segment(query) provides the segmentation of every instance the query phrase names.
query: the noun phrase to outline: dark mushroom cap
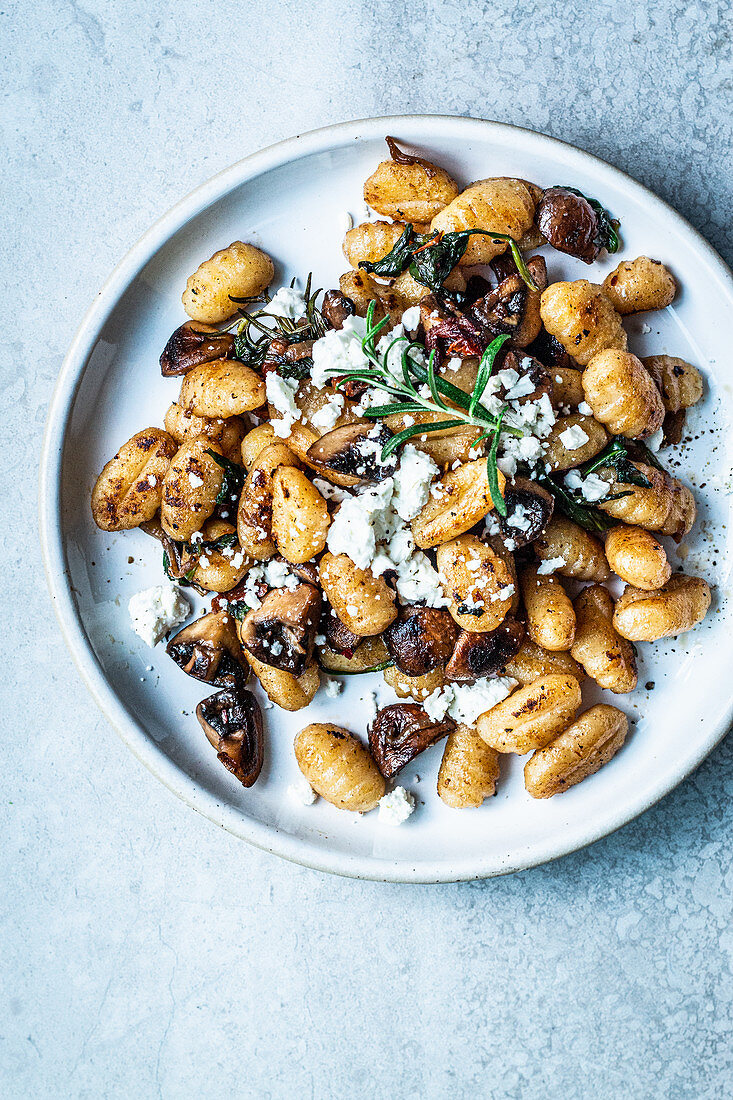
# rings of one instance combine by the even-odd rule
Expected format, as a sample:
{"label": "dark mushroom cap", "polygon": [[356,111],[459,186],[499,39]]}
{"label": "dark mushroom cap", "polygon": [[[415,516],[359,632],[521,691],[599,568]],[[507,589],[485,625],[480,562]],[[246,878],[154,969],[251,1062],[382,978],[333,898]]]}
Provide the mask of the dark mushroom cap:
{"label": "dark mushroom cap", "polygon": [[165,376],[183,375],[199,365],[219,359],[233,358],[235,345],[232,333],[218,331],[198,322],[188,321],[175,330],[169,339],[160,358],[161,373]]}
{"label": "dark mushroom cap", "polygon": [[166,651],[180,668],[189,675],[205,682],[228,688],[244,684],[249,674],[249,668],[244,660],[232,617],[224,610],[209,613],[176,634],[166,647]]}
{"label": "dark mushroom cap", "polygon": [[557,339],[543,329],[526,349],[528,353],[542,362],[545,366],[550,368],[554,366],[575,369],[580,369],[578,364],[567,352]]}
{"label": "dark mushroom cap", "polygon": [[541,292],[547,287],[547,274],[545,260],[538,255],[527,260],[527,267],[532,278],[539,289],[535,291],[528,287],[520,275],[510,255],[501,258],[501,264],[494,260],[494,266],[500,281],[496,288],[474,303],[468,311],[469,316],[485,331],[487,340],[503,334],[509,335],[511,346],[524,347],[536,338],[541,328],[541,321],[539,309]]}
{"label": "dark mushroom cap", "polygon": [[352,485],[379,480],[394,471],[396,459],[393,455],[385,462],[381,462],[381,450],[394,434],[385,426],[366,423],[354,423],[333,429],[311,445],[307,452],[307,458],[321,469],[334,472],[340,475]]}
{"label": "dark mushroom cap", "polygon": [[456,727],[452,719],[432,720],[423,708],[416,704],[392,704],[379,710],[369,732],[369,747],[379,770],[385,779],[391,778],[404,766],[438,739],[449,734]]}
{"label": "dark mushroom cap", "polygon": [[325,292],[321,308],[321,313],[332,328],[338,330],[342,328],[347,317],[355,314],[356,310],[353,302],[349,299],[339,290],[332,289]]}
{"label": "dark mushroom cap", "polygon": [[[516,476],[507,486],[504,494],[507,512],[507,518],[496,515],[503,536],[514,541],[514,549],[518,549],[529,544],[543,534],[552,516],[554,509],[554,499],[551,493],[536,482]],[[530,525],[525,529],[511,525],[508,521],[516,510],[518,505],[523,512],[524,518]]]}
{"label": "dark mushroom cap", "polygon": [[209,741],[216,750],[219,761],[246,787],[251,787],[259,776],[263,765],[264,747],[262,714],[258,703],[252,693],[243,689],[229,689],[215,694],[203,700],[196,708],[196,715]]}
{"label": "dark mushroom cap", "polygon": [[321,611],[322,598],[319,590],[309,583],[302,583],[292,589],[273,589],[267,594],[260,607],[249,612],[239,624],[239,637],[242,644],[258,661],[273,667],[299,676],[312,654]]}
{"label": "dark mushroom cap", "polygon": [[587,263],[592,263],[596,258],[600,250],[596,242],[598,233],[598,219],[593,209],[585,198],[561,187],[552,187],[545,191],[536,209],[535,220],[537,227],[550,244],[559,251],[577,257]]}
{"label": "dark mushroom cap", "polygon": [[446,668],[446,675],[451,680],[459,682],[474,682],[480,678],[499,674],[509,660],[513,658],[519,650],[525,633],[525,625],[510,617],[506,617],[496,630],[487,633],[461,632],[449,662]]}
{"label": "dark mushroom cap", "polygon": [[357,647],[363,642],[364,638],[353,633],[338,617],[332,607],[324,602],[324,612],[322,618],[322,630],[326,637],[327,643],[331,650],[348,658],[352,657]]}
{"label": "dark mushroom cap", "polygon": [[446,610],[423,607],[407,607],[402,610],[398,619],[385,631],[384,638],[386,646],[398,669],[409,676],[421,676],[438,667],[444,667],[451,655],[458,633],[458,629],[453,619]]}

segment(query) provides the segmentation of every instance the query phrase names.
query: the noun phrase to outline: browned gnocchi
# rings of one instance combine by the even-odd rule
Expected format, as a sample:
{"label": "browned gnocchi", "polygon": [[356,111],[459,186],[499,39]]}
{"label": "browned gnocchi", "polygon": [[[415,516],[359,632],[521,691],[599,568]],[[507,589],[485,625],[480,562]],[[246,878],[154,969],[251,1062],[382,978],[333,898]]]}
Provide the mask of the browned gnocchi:
{"label": "browned gnocchi", "polygon": [[349,731],[341,727],[315,723],[302,729],[295,739],[295,755],[299,768],[313,789],[321,796],[341,809],[362,813],[373,809],[385,792],[385,782],[368,751]]}
{"label": "browned gnocchi", "polygon": [[217,252],[209,259],[203,262],[189,278],[182,299],[184,309],[193,320],[215,324],[227,320],[237,312],[237,303],[232,299],[258,296],[271,283],[274,273],[274,266],[270,257],[265,253],[251,244],[235,241],[226,248]]}
{"label": "browned gnocchi", "polygon": [[557,339],[564,349],[580,365],[585,366],[598,352],[608,349],[627,350],[627,336],[620,317],[601,287],[582,278],[574,282],[555,282],[542,292],[540,309],[542,321],[548,333]]}
{"label": "browned gnocchi", "polygon": [[613,624],[616,631],[623,637],[632,641],[653,641],[661,638],[679,635],[692,629],[705,617],[711,602],[711,593],[707,582],[701,578],[675,574],[656,590],[641,589],[627,586],[614,607]]}
{"label": "browned gnocchi", "polygon": [[592,357],[582,375],[582,384],[586,399],[596,419],[607,426],[612,433],[632,438],[645,438],[655,433],[662,426],[665,411],[661,396],[651,376],[638,358],[629,352],[617,350],[605,350]]}
{"label": "browned gnocchi", "polygon": [[459,725],[455,731],[449,734],[442,757],[437,784],[438,795],[445,804],[455,809],[475,808],[481,805],[486,798],[495,794],[499,771],[499,755],[471,726]]}
{"label": "browned gnocchi", "polygon": [[477,730],[484,741],[498,752],[522,754],[545,746],[555,734],[565,727],[581,705],[581,691],[578,683],[572,676],[551,674],[539,678],[532,683],[518,689],[506,699],[477,720]]}
{"label": "browned gnocchi", "polygon": [[572,656],[598,684],[616,694],[624,694],[633,690],[637,683],[637,669],[634,648],[619,633],[614,624],[614,604],[610,593],[600,585],[595,584],[583,589],[574,602],[576,625],[575,638],[570,650]]}
{"label": "browned gnocchi", "polygon": [[108,531],[131,529],[152,519],[160,506],[164,479],[177,448],[174,438],[157,428],[149,428],[133,436],[104,467],[95,484],[91,498],[92,515],[97,526]]}
{"label": "browned gnocchi", "polygon": [[570,725],[552,742],[535,752],[524,768],[525,787],[533,798],[546,798],[563,792],[597,771],[613,757],[623,745],[628,733],[628,720],[625,714],[613,706],[601,704],[591,708]]}
{"label": "browned gnocchi", "polygon": [[677,288],[674,278],[664,264],[645,256],[641,256],[633,260],[621,262],[614,271],[607,276],[603,283],[603,290],[618,313],[622,315],[665,308],[673,301]]}

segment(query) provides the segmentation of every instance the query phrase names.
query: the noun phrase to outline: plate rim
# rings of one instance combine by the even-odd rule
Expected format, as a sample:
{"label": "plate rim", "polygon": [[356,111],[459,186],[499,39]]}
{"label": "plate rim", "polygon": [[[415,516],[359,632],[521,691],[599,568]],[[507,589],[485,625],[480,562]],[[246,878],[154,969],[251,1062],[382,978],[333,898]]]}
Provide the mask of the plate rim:
{"label": "plate rim", "polygon": [[371,139],[377,130],[419,123],[451,123],[458,129],[492,132],[506,143],[517,134],[573,153],[574,157],[606,172],[630,193],[662,209],[682,226],[702,255],[707,269],[717,276],[733,302],[733,272],[705,237],[668,203],[622,170],[567,142],[525,127],[476,117],[433,114],[381,115],[336,123],[289,137],[245,156],[201,183],[153,222],[116,265],[89,306],[69,346],[51,396],[43,436],[39,472],[39,532],[45,579],[64,642],[82,679],[102,713],[137,759],[178,798],[215,824],[260,849],[311,869],[363,880],[421,884],[451,883],[493,877],[539,866],[586,847],[631,822],[660,801],[691,774],[724,738],[733,718],[733,697],[723,717],[713,725],[701,746],[675,772],[672,781],[660,782],[640,804],[609,816],[568,845],[543,841],[497,865],[496,857],[448,864],[443,860],[400,861],[318,848],[310,839],[291,835],[221,803],[175,765],[121,702],[94,653],[74,601],[62,537],[61,470],[66,431],[78,389],[93,345],[122,293],[163,244],[193,218],[243,182],[288,162],[360,138]]}

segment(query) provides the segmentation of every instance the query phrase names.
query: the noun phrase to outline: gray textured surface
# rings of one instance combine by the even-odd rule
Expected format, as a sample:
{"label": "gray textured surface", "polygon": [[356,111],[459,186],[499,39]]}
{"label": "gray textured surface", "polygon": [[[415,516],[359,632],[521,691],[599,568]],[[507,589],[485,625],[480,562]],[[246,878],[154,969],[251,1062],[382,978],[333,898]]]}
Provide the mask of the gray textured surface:
{"label": "gray textured surface", "polygon": [[[194,815],[147,774],[112,733],[79,682],[56,628],[44,589],[34,527],[35,467],[47,400],[66,345],[88,303],[112,266],[155,217],[207,176],[254,149],[304,129],[348,118],[410,111],[472,114],[522,124],[569,140],[629,171],[679,208],[731,261],[731,11],[729,3],[501,3],[364,0],[232,4],[178,0],[159,8],[137,0],[40,0],[6,5],[0,14],[4,81],[3,233],[4,379],[2,534],[7,648],[2,682],[4,742],[0,1038],[0,1093],[15,1097],[475,1097],[722,1097],[730,1094],[731,952],[730,907],[731,745],[722,745],[691,779],[640,820],[585,852],[512,878],[452,887],[398,887],[333,879],[260,855]],[[18,712],[18,697],[33,714],[30,729]]]}

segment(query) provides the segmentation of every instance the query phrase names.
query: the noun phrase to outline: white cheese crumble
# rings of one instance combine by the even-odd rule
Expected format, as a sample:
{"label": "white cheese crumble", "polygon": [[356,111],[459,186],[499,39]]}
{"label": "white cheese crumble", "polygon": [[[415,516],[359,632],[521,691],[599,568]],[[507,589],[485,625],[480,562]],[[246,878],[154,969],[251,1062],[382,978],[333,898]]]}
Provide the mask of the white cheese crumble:
{"label": "white cheese crumble", "polygon": [[277,292],[272,300],[266,307],[266,312],[275,316],[296,320],[304,317],[306,313],[306,303],[302,294],[293,287],[281,287]]}
{"label": "white cheese crumble", "polygon": [[204,480],[197,475],[189,471],[188,475],[188,479],[189,483],[192,488],[198,488],[204,486]]}
{"label": "white cheese crumble", "polygon": [[343,374],[349,371],[369,366],[362,349],[362,342],[366,333],[366,320],[357,316],[346,317],[342,329],[330,331],[314,343],[312,351],[313,367],[311,373],[312,380],[317,388],[322,388],[330,381],[334,374]]}
{"label": "white cheese crumble", "polygon": [[331,698],[336,698],[343,692],[344,684],[338,680],[332,679],[328,679],[325,686],[325,694]]}
{"label": "white cheese crumble", "polygon": [[596,474],[591,472],[584,478],[577,469],[572,469],[565,475],[564,482],[566,487],[575,492],[579,492],[587,502],[593,503],[603,499],[607,495],[611,485]]}
{"label": "white cheese crumble", "polygon": [[546,559],[539,563],[536,571],[538,575],[550,575],[567,564],[566,560],[561,556],[557,556],[557,557]]}
{"label": "white cheese crumble", "polygon": [[510,677],[499,677],[491,679],[485,679],[473,684],[449,684],[442,688],[437,689],[425,699],[422,705],[431,718],[438,721],[447,715],[460,723],[472,725],[479,716],[490,710],[509,695],[517,684],[516,680]]}
{"label": "white cheese crumble", "polygon": [[268,402],[280,413],[280,418],[271,420],[272,427],[275,435],[281,438],[287,438],[294,423],[298,421],[301,415],[294,398],[298,387],[298,381],[294,379],[286,379],[281,377],[274,371],[268,371],[266,378],[266,394]]}
{"label": "white cheese crumble", "polygon": [[313,477],[312,482],[322,497],[326,500],[332,500],[339,503],[353,496],[349,491],[341,487],[332,484],[324,479],[317,477]]}
{"label": "white cheese crumble", "polygon": [[564,431],[559,434],[559,440],[567,450],[572,451],[580,448],[589,441],[589,435],[578,425],[570,425]]}
{"label": "white cheese crumble", "polygon": [[664,438],[664,430],[661,426],[657,431],[650,436],[646,441],[646,445],[653,453],[657,453],[660,449]]}
{"label": "white cheese crumble", "polygon": [[431,483],[439,474],[439,468],[429,455],[408,443],[402,447],[399,464],[394,475],[394,491],[392,505],[399,517],[407,521],[415,518],[429,499]]}
{"label": "white cheese crumble", "polygon": [[415,807],[415,797],[401,786],[396,786],[393,791],[386,793],[378,802],[378,816],[381,823],[394,827],[398,826],[405,822],[414,811]]}
{"label": "white cheese crumble", "polygon": [[170,583],[164,583],[139,592],[131,597],[128,607],[133,629],[151,648],[157,645],[172,628],[179,625],[189,616],[191,609],[189,602],[181,593],[177,585]]}
{"label": "white cheese crumble", "polygon": [[417,329],[420,323],[421,315],[419,304],[409,308],[402,314],[401,323],[405,330],[413,332]]}
{"label": "white cheese crumble", "polygon": [[343,411],[345,402],[343,395],[337,394],[332,397],[315,413],[310,418],[310,422],[313,427],[327,431],[334,427],[339,417]]}
{"label": "white cheese crumble", "polygon": [[578,412],[583,415],[590,416],[593,414],[592,407],[586,401],[582,401],[578,406]]}
{"label": "white cheese crumble", "polygon": [[244,583],[243,600],[250,609],[258,609],[262,602],[257,592],[259,585],[264,582],[269,588],[286,588],[292,591],[301,583],[299,579],[290,569],[287,563],[273,560],[265,564],[252,566],[247,573]]}
{"label": "white cheese crumble", "polygon": [[288,796],[299,803],[305,806],[314,804],[318,797],[317,793],[313,789],[304,776],[300,775],[297,780],[288,786],[287,791]]}

